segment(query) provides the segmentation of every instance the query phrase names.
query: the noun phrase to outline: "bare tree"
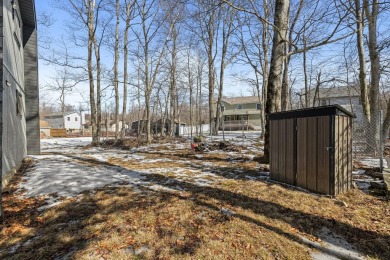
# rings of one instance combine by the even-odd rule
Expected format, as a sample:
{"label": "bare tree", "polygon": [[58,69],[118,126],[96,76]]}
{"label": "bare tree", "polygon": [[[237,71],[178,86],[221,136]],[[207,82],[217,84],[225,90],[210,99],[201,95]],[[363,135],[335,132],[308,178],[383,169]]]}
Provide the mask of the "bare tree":
{"label": "bare tree", "polygon": [[61,111],[63,113],[65,113],[66,104],[65,100],[67,95],[71,93],[78,82],[73,80],[73,76],[69,73],[69,68],[65,67],[56,70],[56,74],[52,79],[52,83],[49,83],[46,87],[47,90],[54,92],[57,92],[61,95],[59,96]]}
{"label": "bare tree", "polygon": [[[283,73],[283,80],[281,93],[282,111],[284,111],[288,109],[290,94],[289,89],[290,91],[289,76],[289,66],[291,59],[291,55],[286,55],[286,56]],[[295,28],[297,24],[298,20],[299,17],[302,11],[304,4],[305,0],[299,0],[298,8],[297,9],[294,16],[291,20],[291,24],[290,21],[290,17],[288,17],[288,22],[290,24],[288,33],[288,43],[286,46],[286,54],[292,52],[294,44],[294,41],[293,36],[295,32]],[[306,52],[304,52],[304,55],[306,55]]]}
{"label": "bare tree", "polygon": [[128,92],[127,94],[128,76],[128,55],[129,35],[130,23],[133,17],[135,2],[135,0],[125,0],[125,21],[124,36],[123,40],[124,44],[123,49],[123,55],[124,59],[123,68],[123,100],[122,121],[121,138],[123,139],[125,136],[126,121],[127,107],[127,98]]}
{"label": "bare tree", "polygon": [[[371,132],[368,137],[370,145],[374,147],[377,147],[375,140],[378,140],[379,134],[377,126],[379,121],[379,88],[381,71],[380,70],[380,59],[378,50],[377,35],[377,24],[379,12],[379,4],[378,0],[363,0],[363,6],[365,15],[367,20],[368,32],[368,37],[367,41],[370,64],[370,90],[369,94],[370,106],[370,114],[371,120],[369,121],[370,131]],[[390,122],[390,116],[387,116],[388,120]],[[361,70],[365,69],[362,66]],[[375,120],[372,122],[370,121]]]}
{"label": "bare tree", "polygon": [[198,26],[198,30],[194,30],[202,42],[207,55],[208,71],[208,94],[209,120],[210,134],[214,134],[215,130],[212,123],[214,116],[213,109],[214,99],[215,77],[215,62],[217,51],[216,45],[217,45],[218,34],[220,23],[220,16],[221,10],[219,7],[212,4],[208,1],[204,0],[197,0],[196,5],[196,14],[193,16]]}
{"label": "bare tree", "polygon": [[42,59],[51,63],[56,66],[56,72],[54,77],[51,77],[52,82],[48,83],[45,89],[51,91],[56,92],[60,94],[59,99],[60,100],[61,112],[63,113],[65,112],[66,104],[65,100],[67,95],[71,93],[77,84],[85,80],[82,75],[77,74],[77,69],[72,69],[73,64],[71,61],[72,57],[69,52],[64,40],[62,38],[61,47],[62,51],[61,56],[61,60],[60,62],[53,57],[42,57]]}
{"label": "bare tree", "polygon": [[[91,116],[92,140],[92,145],[98,145],[100,138],[101,105],[101,72],[100,49],[103,36],[107,23],[102,21],[101,12],[106,3],[104,0],[92,0],[88,1],[76,0],[65,0],[71,5],[62,5],[61,8],[65,10],[78,21],[87,29],[87,69],[89,84],[89,89]],[[96,35],[98,26],[103,24],[102,35],[99,40]],[[95,68],[93,58],[96,60],[96,78],[94,74]],[[74,34],[78,32],[73,28],[72,33]],[[77,45],[77,40],[73,34],[75,43]],[[96,83],[96,93],[95,90],[95,81]]]}
{"label": "bare tree", "polygon": [[364,35],[363,37],[364,22],[360,0],[354,0],[355,7],[356,27],[356,36],[358,53],[359,63],[359,78],[360,92],[362,104],[363,112],[368,122],[372,121],[371,120],[369,107],[370,107],[368,94],[367,75],[367,71],[366,60],[364,50]]}
{"label": "bare tree", "polygon": [[[242,48],[235,49],[231,47],[231,41],[232,35],[236,32],[237,28],[237,23],[238,19],[237,15],[237,11],[229,6],[230,5],[225,5],[222,10],[221,19],[222,26],[221,30],[222,36],[220,39],[222,42],[222,46],[220,56],[219,81],[218,92],[218,96],[216,106],[216,112],[214,133],[218,135],[218,130],[220,125],[221,109],[222,99],[224,84],[224,75],[226,67],[233,61],[240,52]],[[230,51],[230,56],[227,55]]]}
{"label": "bare tree", "polygon": [[[119,0],[115,0],[115,15],[116,19],[115,28],[115,34],[114,55],[114,80],[115,102],[115,120],[114,118],[115,124],[115,138],[116,140],[119,136],[119,74],[118,70],[119,56],[119,37],[120,15],[120,2]],[[124,123],[123,121],[122,124]]]}
{"label": "bare tree", "polygon": [[170,99],[169,103],[170,107],[169,112],[169,120],[170,124],[169,129],[169,135],[173,136],[175,129],[175,121],[178,115],[177,106],[177,81],[178,73],[177,69],[179,46],[179,38],[181,31],[181,22],[183,18],[184,12],[183,4],[179,2],[173,1],[166,1],[164,5],[164,9],[170,41],[170,60],[168,61],[169,65],[169,93]]}
{"label": "bare tree", "polygon": [[[242,24],[240,32],[240,40],[243,48],[242,55],[242,60],[243,64],[249,64],[253,71],[255,76],[255,80],[253,77],[241,76],[236,73],[236,78],[241,81],[245,82],[256,89],[256,93],[254,95],[258,96],[260,107],[259,111],[261,123],[261,131],[263,137],[265,130],[265,113],[264,113],[266,94],[266,88],[268,83],[269,63],[270,33],[269,25],[264,21],[258,19],[252,15],[246,13],[245,20],[241,22]],[[263,3],[263,18],[268,21],[270,18],[270,7],[268,1],[264,0]],[[244,28],[247,33],[244,34]]]}
{"label": "bare tree", "polygon": [[141,32],[134,31],[136,37],[139,44],[141,53],[138,54],[143,66],[142,75],[141,77],[144,84],[144,92],[146,115],[146,131],[147,143],[150,143],[152,138],[151,133],[151,96],[153,88],[156,82],[157,76],[162,62],[162,58],[164,54],[168,39],[168,35],[159,50],[152,50],[152,42],[156,37],[163,23],[164,22],[158,19],[158,6],[159,4],[157,0],[144,0],[141,2],[136,2],[137,7],[141,24]]}
{"label": "bare tree", "polygon": [[[274,25],[274,32],[272,50],[270,68],[268,80],[267,93],[266,105],[265,110],[266,114],[268,114],[282,110],[281,109],[281,94],[282,82],[283,66],[285,55],[285,50],[286,36],[288,24],[288,13],[290,2],[289,0],[276,0],[275,4]],[[267,118],[266,122],[265,133],[264,156],[264,160],[267,161],[269,160],[269,121]]]}

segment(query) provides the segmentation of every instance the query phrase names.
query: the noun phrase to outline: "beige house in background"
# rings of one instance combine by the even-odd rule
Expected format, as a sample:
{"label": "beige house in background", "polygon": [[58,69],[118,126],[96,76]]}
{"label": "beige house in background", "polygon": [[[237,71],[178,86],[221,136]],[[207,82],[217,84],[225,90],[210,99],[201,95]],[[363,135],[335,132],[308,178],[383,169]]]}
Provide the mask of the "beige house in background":
{"label": "beige house in background", "polygon": [[[355,121],[362,122],[363,118],[363,113],[360,96],[360,92],[357,86],[349,85],[351,86],[347,86],[324,88],[320,88],[316,94],[314,89],[312,89],[308,92],[309,96],[310,106],[312,106],[314,99],[314,95],[316,95],[315,99],[314,106],[339,105],[356,116]],[[304,90],[303,89],[300,102],[303,106],[304,98]]]}
{"label": "beige house in background", "polygon": [[[261,130],[261,123],[260,108],[261,108],[259,100],[257,96],[247,96],[245,97],[223,98],[222,101],[222,105],[224,108],[223,116],[224,118],[224,127],[226,131],[233,130]],[[214,108],[214,114],[216,109],[216,105]],[[222,128],[222,121],[221,123],[221,130]]]}

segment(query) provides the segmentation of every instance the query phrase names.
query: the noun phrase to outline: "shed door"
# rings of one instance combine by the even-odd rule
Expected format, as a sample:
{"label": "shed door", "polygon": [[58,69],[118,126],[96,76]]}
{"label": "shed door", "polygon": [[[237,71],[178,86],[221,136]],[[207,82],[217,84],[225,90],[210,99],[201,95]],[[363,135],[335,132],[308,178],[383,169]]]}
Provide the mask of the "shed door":
{"label": "shed door", "polygon": [[294,141],[294,119],[283,119],[279,120],[270,120],[270,133],[272,133],[270,136],[270,175],[271,179],[293,185],[295,185],[294,164],[294,156],[295,152]]}
{"label": "shed door", "polygon": [[297,118],[297,170],[296,174],[297,182],[297,186],[322,193],[326,193],[329,194],[330,162],[330,153],[332,153],[330,135],[330,116],[323,116],[319,117]]}

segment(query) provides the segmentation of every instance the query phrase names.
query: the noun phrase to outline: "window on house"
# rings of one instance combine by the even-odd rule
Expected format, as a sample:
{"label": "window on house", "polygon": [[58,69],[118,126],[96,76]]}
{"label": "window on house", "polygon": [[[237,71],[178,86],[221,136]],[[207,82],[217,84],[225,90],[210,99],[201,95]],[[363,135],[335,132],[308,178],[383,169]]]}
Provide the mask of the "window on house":
{"label": "window on house", "polygon": [[17,2],[13,0],[11,1],[12,9],[12,17],[14,21],[16,16],[17,19],[19,28],[21,27],[21,22],[17,8]]}
{"label": "window on house", "polygon": [[16,11],[16,15],[18,22],[19,29],[21,26],[21,22],[18,11],[16,9],[15,13]]}
{"label": "window on house", "polygon": [[70,117],[67,117],[67,121],[70,121]]}
{"label": "window on house", "polygon": [[16,7],[15,9],[16,5],[14,0],[11,1],[12,9],[12,17],[14,21],[15,17],[15,13]]}
{"label": "window on house", "polygon": [[23,116],[24,112],[23,100],[22,95],[17,89],[16,92],[16,112],[17,116],[21,118]]}
{"label": "window on house", "polygon": [[237,107],[237,109],[242,109],[243,108],[241,104],[238,104]]}
{"label": "window on house", "polygon": [[19,49],[21,48],[21,44],[19,39],[16,33],[14,31],[13,35],[16,43]]}
{"label": "window on house", "polygon": [[76,123],[78,120],[78,118],[76,116],[75,119]]}
{"label": "window on house", "polygon": [[261,104],[256,104],[256,108],[257,110],[261,110]]}

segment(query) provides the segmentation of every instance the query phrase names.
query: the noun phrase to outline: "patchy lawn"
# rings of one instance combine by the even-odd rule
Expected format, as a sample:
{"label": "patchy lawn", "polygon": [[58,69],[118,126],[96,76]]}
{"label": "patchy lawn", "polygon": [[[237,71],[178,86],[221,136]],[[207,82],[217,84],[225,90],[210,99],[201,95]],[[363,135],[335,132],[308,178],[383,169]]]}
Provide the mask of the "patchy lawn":
{"label": "patchy lawn", "polygon": [[[10,193],[4,195],[5,220],[0,238],[0,259],[50,259],[54,258],[87,259],[141,259],[145,258],[178,259],[311,259],[318,249],[313,249],[313,245],[329,242],[321,234],[325,230],[341,237],[367,258],[390,259],[390,204],[382,198],[369,195],[359,190],[353,190],[334,199],[317,195],[271,182],[262,171],[266,167],[253,160],[262,151],[260,147],[246,143],[241,152],[214,150],[208,153],[196,154],[189,149],[189,143],[154,144],[149,147],[125,148],[83,148],[84,142],[66,140],[66,142],[50,140],[44,143],[45,154],[26,161],[25,165],[13,181]],[[332,255],[331,249],[326,254]]]}

